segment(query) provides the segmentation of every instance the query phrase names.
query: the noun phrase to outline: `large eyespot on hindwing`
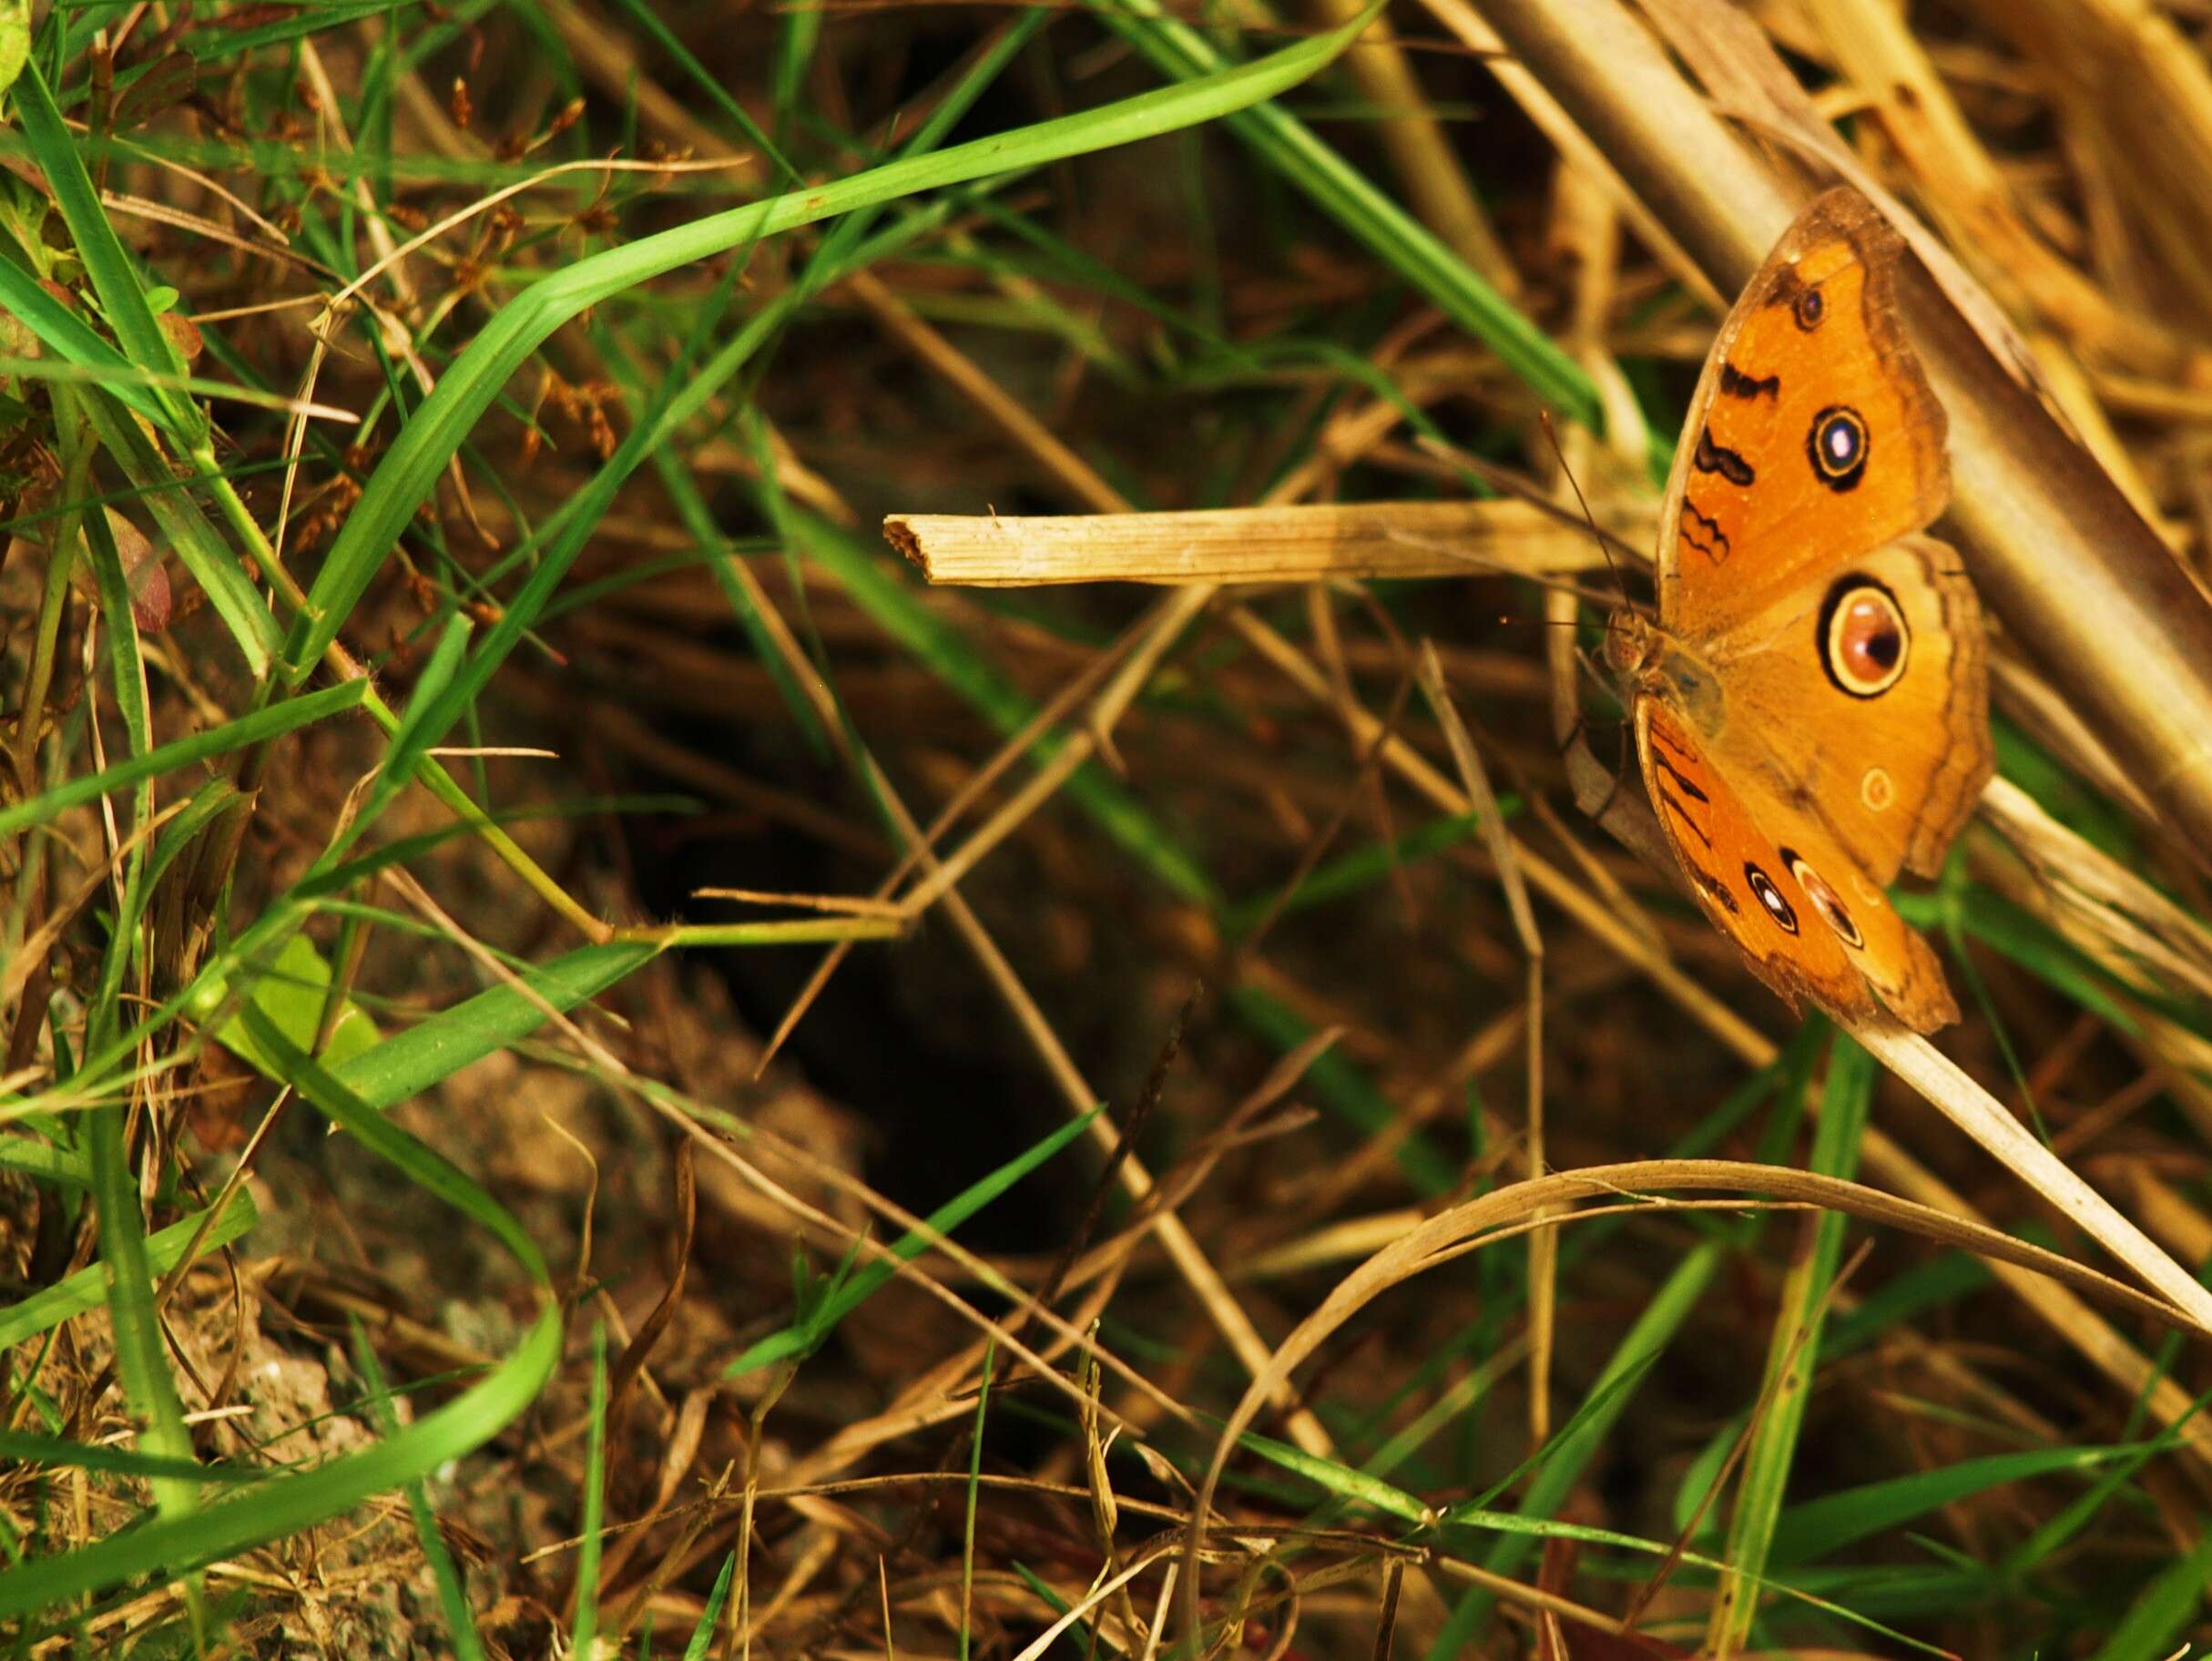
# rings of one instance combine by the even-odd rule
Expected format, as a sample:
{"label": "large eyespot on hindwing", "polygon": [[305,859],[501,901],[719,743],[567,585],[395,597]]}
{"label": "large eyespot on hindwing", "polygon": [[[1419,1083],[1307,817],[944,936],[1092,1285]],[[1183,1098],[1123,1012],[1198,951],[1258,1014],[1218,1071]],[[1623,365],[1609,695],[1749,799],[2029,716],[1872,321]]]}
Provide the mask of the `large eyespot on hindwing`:
{"label": "large eyespot on hindwing", "polygon": [[1833,888],[1808,862],[1785,846],[1779,851],[1786,867],[1799,884],[1830,929],[1850,948],[1863,949],[1863,937]]}
{"label": "large eyespot on hindwing", "polygon": [[1911,633],[1901,606],[1888,589],[1861,574],[1849,574],[1833,583],[1818,616],[1816,645],[1823,671],[1839,689],[1860,699],[1878,697],[1898,683],[1905,672],[1911,654]]}
{"label": "large eyespot on hindwing", "polygon": [[1854,490],[1865,474],[1870,445],[1868,428],[1860,413],[1847,405],[1830,405],[1816,414],[1806,436],[1807,453],[1817,478],[1830,490],[1840,493]]}
{"label": "large eyespot on hindwing", "polygon": [[1855,489],[1865,474],[1870,445],[1869,433],[1862,417],[1850,406],[1832,405],[1822,409],[1814,418],[1807,433],[1807,453],[1817,478],[1827,487],[1840,494]]}
{"label": "large eyespot on hindwing", "polygon": [[1787,932],[1794,936],[1799,932],[1796,912],[1769,877],[1756,863],[1746,861],[1743,868],[1746,881],[1752,893],[1771,920]]}

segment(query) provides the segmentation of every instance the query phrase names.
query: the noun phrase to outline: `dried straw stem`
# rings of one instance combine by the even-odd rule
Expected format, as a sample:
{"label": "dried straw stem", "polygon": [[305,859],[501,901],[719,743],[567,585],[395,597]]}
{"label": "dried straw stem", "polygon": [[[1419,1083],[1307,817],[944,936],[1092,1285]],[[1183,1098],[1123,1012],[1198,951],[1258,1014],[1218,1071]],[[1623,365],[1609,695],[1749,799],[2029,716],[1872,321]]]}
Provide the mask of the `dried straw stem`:
{"label": "dried straw stem", "polygon": [[1121,580],[1166,585],[1284,583],[1376,578],[1456,577],[1498,571],[1542,574],[1574,572],[1604,564],[1599,546],[1588,531],[1523,501],[1496,500],[1273,505],[1226,510],[1027,517],[902,515],[885,520],[885,536],[933,583],[989,587]]}

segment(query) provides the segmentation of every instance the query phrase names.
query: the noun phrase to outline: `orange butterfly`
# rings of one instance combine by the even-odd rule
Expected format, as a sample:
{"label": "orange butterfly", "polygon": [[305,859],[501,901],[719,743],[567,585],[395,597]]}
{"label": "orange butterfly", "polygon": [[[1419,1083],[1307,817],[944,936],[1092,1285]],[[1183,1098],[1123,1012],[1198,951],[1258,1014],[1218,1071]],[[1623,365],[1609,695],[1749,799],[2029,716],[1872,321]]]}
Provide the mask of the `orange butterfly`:
{"label": "orange butterfly", "polygon": [[1903,869],[1933,876],[1994,768],[1988,729],[1984,633],[1975,596],[1951,547],[1921,534],[1949,496],[1945,417],[1895,319],[1892,272],[1902,241],[1857,190],[1839,188],[1816,199],[1789,229],[1728,316],[1705,367],[1672,471],[1657,554],[1657,624],[1624,610],[1613,617],[1605,653],[1628,689],[1645,779],[1659,821],[1701,905],[1763,980],[1794,1006],[1808,998],[1843,1016],[1875,1017],[1882,1007],[1921,1033],[1954,1022],[1959,1014],[1932,949],[1894,912],[1882,891]]}

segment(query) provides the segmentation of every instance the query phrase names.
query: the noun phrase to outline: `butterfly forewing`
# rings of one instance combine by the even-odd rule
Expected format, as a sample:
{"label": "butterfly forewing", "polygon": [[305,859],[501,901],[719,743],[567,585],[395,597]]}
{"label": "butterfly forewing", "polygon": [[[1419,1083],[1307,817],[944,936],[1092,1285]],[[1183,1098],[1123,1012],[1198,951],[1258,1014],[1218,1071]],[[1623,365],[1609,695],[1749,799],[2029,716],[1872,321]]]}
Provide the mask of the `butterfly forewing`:
{"label": "butterfly forewing", "polygon": [[1895,320],[1891,270],[1901,242],[1861,196],[1846,189],[1820,197],[1794,224],[1726,321],[1700,382],[1674,467],[1658,552],[1661,619],[1697,637],[1718,635],[1758,611],[1806,575],[1927,525],[1941,510],[1948,494],[1944,416]]}

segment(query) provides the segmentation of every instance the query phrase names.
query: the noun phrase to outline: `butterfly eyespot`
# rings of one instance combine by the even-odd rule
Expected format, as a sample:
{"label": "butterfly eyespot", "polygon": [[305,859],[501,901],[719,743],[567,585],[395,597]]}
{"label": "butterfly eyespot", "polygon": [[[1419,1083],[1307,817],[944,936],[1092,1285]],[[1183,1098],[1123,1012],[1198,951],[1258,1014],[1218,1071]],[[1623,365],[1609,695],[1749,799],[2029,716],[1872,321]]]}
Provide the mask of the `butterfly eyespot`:
{"label": "butterfly eyespot", "polygon": [[1745,879],[1754,896],[1773,921],[1788,933],[1794,935],[1799,932],[1795,911],[1765,872],[1753,863],[1747,861],[1744,866]]}
{"label": "butterfly eyespot", "polygon": [[1894,780],[1885,769],[1877,766],[1868,769],[1861,780],[1860,794],[1863,804],[1872,811],[1884,811],[1894,803],[1896,797]]}
{"label": "butterfly eyespot", "polygon": [[1825,316],[1825,304],[1820,290],[1816,287],[1807,287],[1800,290],[1793,302],[1793,313],[1798,327],[1803,331],[1809,331],[1819,327]]}
{"label": "butterfly eyespot", "polygon": [[[1838,688],[1855,698],[1871,698],[1886,692],[1903,677],[1910,658],[1911,634],[1899,603],[1886,588],[1859,575],[1848,575],[1832,586],[1820,613],[1817,642],[1824,672]],[[1886,772],[1875,767],[1861,780],[1861,796],[1869,807],[1880,810],[1894,797],[1894,784]]]}
{"label": "butterfly eyespot", "polygon": [[1848,406],[1831,405],[1817,413],[1807,434],[1807,452],[1817,478],[1828,487],[1840,493],[1854,489],[1863,477],[1868,459],[1869,436],[1865,423],[1857,411]]}
{"label": "butterfly eyespot", "polygon": [[1788,868],[1830,927],[1846,944],[1855,948],[1863,948],[1863,937],[1833,888],[1808,863],[1786,847],[1780,851]]}

